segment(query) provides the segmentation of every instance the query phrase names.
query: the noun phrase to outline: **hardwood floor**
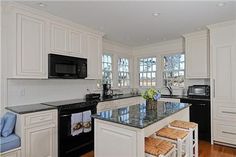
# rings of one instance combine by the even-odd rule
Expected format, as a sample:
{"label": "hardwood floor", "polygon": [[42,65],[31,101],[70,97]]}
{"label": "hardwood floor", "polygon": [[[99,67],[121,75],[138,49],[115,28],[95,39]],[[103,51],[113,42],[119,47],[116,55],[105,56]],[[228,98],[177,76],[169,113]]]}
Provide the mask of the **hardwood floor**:
{"label": "hardwood floor", "polygon": [[[208,142],[203,141],[199,141],[199,157],[236,157],[236,148],[227,147],[219,145],[212,145]],[[94,157],[93,151],[90,152],[82,156],[83,157]]]}
{"label": "hardwood floor", "polygon": [[199,141],[199,157],[236,157],[236,148],[227,147],[219,145],[212,145],[208,142],[203,141]]}

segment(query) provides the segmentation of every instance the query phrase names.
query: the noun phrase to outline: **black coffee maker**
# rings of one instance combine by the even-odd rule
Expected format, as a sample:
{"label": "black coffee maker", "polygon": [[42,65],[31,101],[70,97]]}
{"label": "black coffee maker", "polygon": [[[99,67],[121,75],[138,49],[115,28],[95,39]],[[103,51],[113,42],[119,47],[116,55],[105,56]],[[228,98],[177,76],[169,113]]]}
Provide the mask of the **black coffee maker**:
{"label": "black coffee maker", "polygon": [[111,88],[111,84],[103,84],[103,98],[111,98],[113,95],[113,90]]}

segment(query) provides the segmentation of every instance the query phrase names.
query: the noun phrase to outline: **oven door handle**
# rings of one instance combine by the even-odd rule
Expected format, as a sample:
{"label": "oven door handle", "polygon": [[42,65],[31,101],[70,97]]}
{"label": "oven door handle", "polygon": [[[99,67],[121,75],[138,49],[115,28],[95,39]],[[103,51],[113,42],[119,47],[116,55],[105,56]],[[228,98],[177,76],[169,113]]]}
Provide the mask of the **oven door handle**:
{"label": "oven door handle", "polygon": [[72,115],[70,114],[66,114],[64,115],[60,115],[60,117],[68,117]]}

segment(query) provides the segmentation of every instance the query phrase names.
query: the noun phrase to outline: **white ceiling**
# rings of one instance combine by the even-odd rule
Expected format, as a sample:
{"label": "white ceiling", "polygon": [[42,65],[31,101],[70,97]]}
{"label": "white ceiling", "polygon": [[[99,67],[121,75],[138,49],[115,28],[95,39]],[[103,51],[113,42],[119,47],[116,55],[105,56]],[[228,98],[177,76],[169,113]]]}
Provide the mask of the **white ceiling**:
{"label": "white ceiling", "polygon": [[[140,46],[157,42],[179,38],[183,34],[195,31],[199,29],[203,29],[205,25],[211,24],[232,19],[236,19],[236,1],[227,1],[223,7],[218,6],[219,1],[203,1],[179,2],[175,1],[171,2],[157,1],[119,1],[86,1],[70,1],[65,2],[61,1],[45,1],[42,3],[46,4],[46,7],[40,7],[38,2],[23,2],[26,4],[64,18],[68,19],[72,21],[101,31],[106,34],[104,38],[131,46]],[[157,17],[152,16],[153,11],[154,12],[162,13]]]}

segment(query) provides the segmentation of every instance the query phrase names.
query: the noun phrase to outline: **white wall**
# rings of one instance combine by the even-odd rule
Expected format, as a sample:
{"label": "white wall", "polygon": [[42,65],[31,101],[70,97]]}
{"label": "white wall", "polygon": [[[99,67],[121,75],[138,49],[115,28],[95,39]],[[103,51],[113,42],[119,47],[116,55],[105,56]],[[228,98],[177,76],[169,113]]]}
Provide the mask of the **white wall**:
{"label": "white wall", "polygon": [[84,98],[85,94],[88,94],[87,89],[90,89],[91,93],[92,92],[97,88],[96,85],[96,80],[76,80],[56,79],[53,79],[49,80],[8,80],[8,93],[7,95],[8,99],[7,106],[11,106],[27,104],[41,103],[44,102],[62,100],[73,99]]}

